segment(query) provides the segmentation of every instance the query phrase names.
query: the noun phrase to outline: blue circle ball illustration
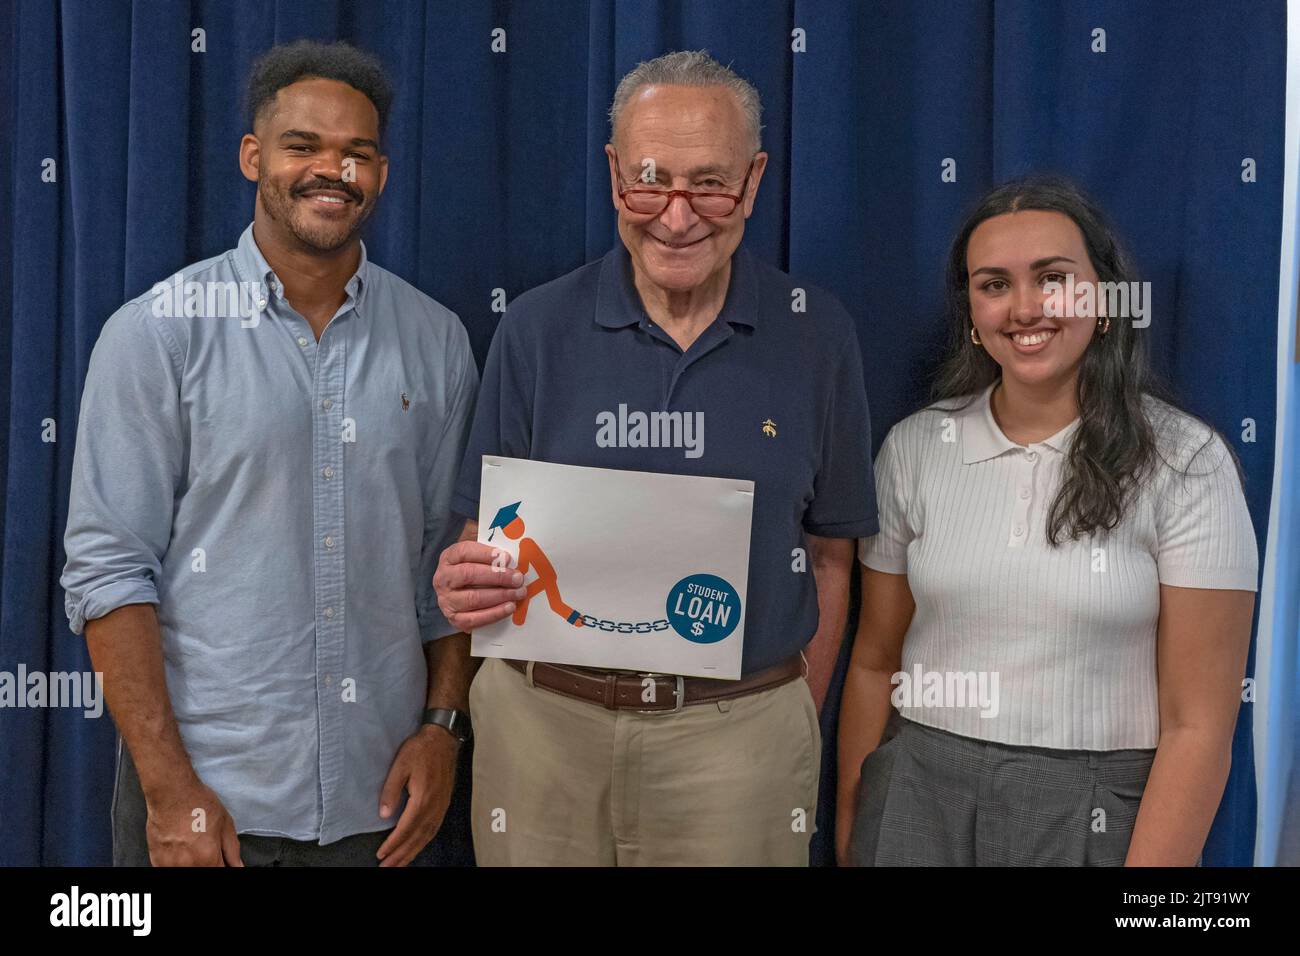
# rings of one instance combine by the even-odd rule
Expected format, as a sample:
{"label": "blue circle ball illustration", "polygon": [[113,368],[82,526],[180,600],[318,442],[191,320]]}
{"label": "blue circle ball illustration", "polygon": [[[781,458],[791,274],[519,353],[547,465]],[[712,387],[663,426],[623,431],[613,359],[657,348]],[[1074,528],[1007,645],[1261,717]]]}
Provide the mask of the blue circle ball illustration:
{"label": "blue circle ball illustration", "polygon": [[730,635],[738,625],[741,615],[741,604],[737,591],[725,580],[715,575],[700,573],[684,577],[670,589],[666,604],[668,622],[679,635],[689,641],[701,644],[717,643]]}

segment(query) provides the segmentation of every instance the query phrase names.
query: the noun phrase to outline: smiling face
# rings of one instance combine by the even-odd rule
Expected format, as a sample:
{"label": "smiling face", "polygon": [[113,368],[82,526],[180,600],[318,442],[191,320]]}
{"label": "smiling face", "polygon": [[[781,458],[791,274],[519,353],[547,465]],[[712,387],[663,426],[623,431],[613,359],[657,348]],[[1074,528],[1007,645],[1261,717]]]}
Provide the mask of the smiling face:
{"label": "smiling face", "polygon": [[1096,330],[1096,318],[1084,316],[1074,317],[1061,291],[1057,293],[1055,307],[1044,308],[1050,297],[1043,284],[1053,281],[1064,285],[1071,274],[1076,286],[1099,281],[1080,230],[1071,218],[1055,211],[1023,210],[987,218],[971,234],[967,249],[967,269],[971,320],[984,348],[1001,367],[1004,378],[1030,386],[1063,385],[1075,381],[1083,355]]}
{"label": "smiling face", "polygon": [[258,204],[274,228],[310,251],[331,252],[349,243],[372,212],[387,179],[387,159],[379,153],[378,111],[366,95],[341,81],[307,77],[279,90],[274,101],[258,115],[254,132],[241,142],[241,166],[245,176],[258,182]]}
{"label": "smiling face", "polygon": [[[664,291],[679,292],[692,290],[725,268],[741,240],[766,163],[766,153],[750,154],[752,143],[743,112],[733,94],[727,88],[647,85],[635,94],[620,114],[615,144],[607,145],[613,201],[618,215],[618,230],[639,275]],[[674,197],[660,215],[631,213],[619,196],[619,172],[624,188],[660,188],[739,195],[752,159],[753,163],[742,200],[728,216],[704,219],[695,213],[684,196]]]}

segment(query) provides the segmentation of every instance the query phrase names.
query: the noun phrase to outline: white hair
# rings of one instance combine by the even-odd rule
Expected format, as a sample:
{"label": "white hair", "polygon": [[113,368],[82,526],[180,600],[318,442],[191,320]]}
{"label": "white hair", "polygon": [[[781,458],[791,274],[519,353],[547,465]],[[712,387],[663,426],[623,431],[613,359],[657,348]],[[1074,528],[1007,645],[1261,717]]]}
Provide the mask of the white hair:
{"label": "white hair", "polygon": [[624,108],[638,90],[646,85],[667,85],[699,87],[718,86],[731,90],[745,119],[754,154],[761,150],[761,104],[759,96],[752,84],[713,58],[705,50],[695,51],[676,51],[640,63],[622,78],[617,87],[609,112],[612,139],[616,136],[619,118]]}

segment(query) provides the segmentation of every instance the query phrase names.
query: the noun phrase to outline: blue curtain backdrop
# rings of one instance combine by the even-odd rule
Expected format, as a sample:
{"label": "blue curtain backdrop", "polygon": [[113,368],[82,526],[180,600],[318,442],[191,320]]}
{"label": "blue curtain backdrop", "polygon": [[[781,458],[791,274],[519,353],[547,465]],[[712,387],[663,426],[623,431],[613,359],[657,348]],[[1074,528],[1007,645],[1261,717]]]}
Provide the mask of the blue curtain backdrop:
{"label": "blue curtain backdrop", "polygon": [[[1241,458],[1258,535],[1264,542],[1273,462],[1277,273],[1282,175],[1286,21],[1284,3],[1190,2],[747,0],[740,2],[577,0],[446,2],[261,0],[8,0],[0,5],[0,37],[8,36],[8,66],[0,70],[0,225],[0,540],[0,670],[84,671],[90,667],[83,641],[67,631],[58,584],[77,408],[89,354],[104,321],[119,304],[185,264],[229,248],[252,216],[253,189],[236,168],[243,77],[255,53],[292,38],[346,39],[383,56],[399,90],[386,144],[392,176],[367,238],[373,258],[458,312],[482,362],[499,318],[490,308],[494,288],[513,296],[605,252],[615,237],[604,156],[605,112],[618,77],[638,61],[675,48],[706,48],[757,84],[771,164],[744,241],[760,256],[835,291],[858,321],[877,447],[889,426],[919,405],[941,341],[940,280],[945,248],[964,209],[992,184],[1034,170],[1073,175],[1111,212],[1154,290],[1153,354],[1190,406],[1225,431]],[[103,864],[111,858],[108,825],[113,733],[111,721],[48,709],[0,711],[0,863]],[[1204,856],[1207,864],[1251,863],[1255,810],[1251,704],[1242,706],[1230,782]],[[834,707],[825,716],[827,760],[813,857],[827,860],[834,798]],[[468,859],[463,787],[456,813],[429,859],[456,862]],[[490,48],[494,29],[505,29],[505,53]],[[193,51],[192,30],[203,29],[206,52]],[[944,160],[955,161],[956,181],[942,181]],[[58,440],[42,441],[52,418]]]}

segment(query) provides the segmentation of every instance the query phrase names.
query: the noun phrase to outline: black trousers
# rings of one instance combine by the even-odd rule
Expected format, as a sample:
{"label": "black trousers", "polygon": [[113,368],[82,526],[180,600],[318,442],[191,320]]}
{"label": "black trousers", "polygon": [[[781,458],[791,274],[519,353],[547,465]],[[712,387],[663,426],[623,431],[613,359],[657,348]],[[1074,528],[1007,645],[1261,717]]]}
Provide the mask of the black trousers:
{"label": "black trousers", "polygon": [[[379,862],[375,854],[391,830],[357,834],[323,846],[316,843],[281,837],[241,834],[239,838],[241,859],[246,866],[377,866]],[[147,808],[138,774],[128,749],[119,736],[117,754],[117,765],[112,805],[113,865],[121,867],[151,866],[146,835]]]}

